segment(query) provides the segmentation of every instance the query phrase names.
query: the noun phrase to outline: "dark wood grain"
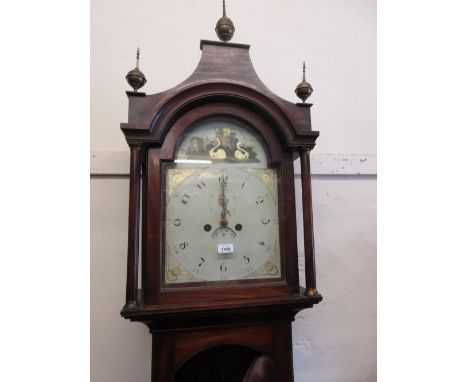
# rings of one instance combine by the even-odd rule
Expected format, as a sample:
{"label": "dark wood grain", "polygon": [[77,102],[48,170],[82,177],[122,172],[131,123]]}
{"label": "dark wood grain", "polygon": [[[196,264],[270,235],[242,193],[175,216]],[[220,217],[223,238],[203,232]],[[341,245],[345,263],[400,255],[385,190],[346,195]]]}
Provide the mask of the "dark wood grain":
{"label": "dark wood grain", "polygon": [[162,228],[163,224],[161,206],[162,184],[161,163],[158,158],[160,149],[152,148],[148,150],[147,169],[146,218],[143,223],[146,228],[146,242],[144,243],[146,250],[145,262],[143,264],[142,273],[146,274],[145,282],[142,286],[145,306],[151,305],[156,302],[158,294],[159,295],[163,269],[160,262],[160,254],[162,250]]}
{"label": "dark wood grain", "polygon": [[172,382],[174,374],[175,355],[174,346],[174,333],[168,332],[159,332],[153,333],[152,344],[152,357],[151,380],[153,382]]}
{"label": "dark wood grain", "polygon": [[293,366],[292,341],[292,337],[291,322],[276,322],[273,327],[274,336],[273,341],[273,346],[275,357],[275,364],[277,368],[278,376],[279,381],[294,381]]}
{"label": "dark wood grain", "polygon": [[126,303],[126,308],[135,308],[138,304],[138,275],[139,253],[139,233],[140,211],[140,174],[141,152],[140,146],[131,146],[130,169],[129,211],[128,230],[128,249],[127,272]]}
{"label": "dark wood grain", "polygon": [[315,257],[315,250],[313,226],[312,199],[310,165],[310,151],[307,147],[300,150],[301,173],[302,193],[303,215],[304,241],[305,263],[306,289],[305,295],[312,296],[317,293],[316,284]]}
{"label": "dark wood grain", "polygon": [[[209,318],[220,320],[227,316],[236,316],[253,317],[277,314],[281,314],[281,312],[289,312],[288,317],[292,320],[297,312],[306,308],[310,308],[322,300],[322,296],[318,294],[308,297],[303,295],[306,291],[302,287],[300,293],[283,296],[257,297],[257,298],[234,300],[227,300],[221,297],[218,301],[195,301],[190,303],[178,304],[168,304],[142,305],[137,309],[128,310],[124,308],[121,312],[123,317],[136,321],[141,321],[147,323],[153,320],[163,321],[164,320],[179,319],[182,325],[191,325],[198,319],[203,322]],[[277,315],[269,319],[271,320],[276,319]]]}
{"label": "dark wood grain", "polygon": [[234,327],[227,327],[223,326],[217,327],[213,327],[209,329],[188,331],[183,331],[176,334],[175,341],[175,345],[177,348],[175,367],[179,367],[201,350],[226,344],[233,344],[248,347],[262,354],[269,351],[273,338],[273,332],[272,327],[261,325],[250,325],[252,326]]}

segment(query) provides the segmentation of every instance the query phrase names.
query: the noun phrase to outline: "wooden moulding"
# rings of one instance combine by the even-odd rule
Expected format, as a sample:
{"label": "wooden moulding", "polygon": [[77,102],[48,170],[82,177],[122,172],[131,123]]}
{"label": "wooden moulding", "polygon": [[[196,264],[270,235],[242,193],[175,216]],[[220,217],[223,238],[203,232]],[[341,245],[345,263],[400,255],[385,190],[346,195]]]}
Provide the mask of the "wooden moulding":
{"label": "wooden moulding", "polygon": [[129,211],[128,232],[128,247],[127,270],[126,309],[132,309],[138,307],[138,276],[139,254],[139,231],[140,209],[140,180],[141,158],[141,150],[140,146],[131,146],[130,169]]}
{"label": "wooden moulding", "polygon": [[[302,309],[309,308],[323,299],[320,293],[310,297],[304,296],[306,290],[301,287],[301,293],[292,295],[276,297],[266,297],[251,299],[210,302],[196,302],[181,304],[154,305],[134,310],[123,310],[121,314],[126,318],[135,321],[146,322],[150,329],[163,328],[194,327],[207,324],[209,321],[213,324],[219,324],[224,321],[236,324],[243,322],[276,320],[281,319],[293,320],[296,313]],[[151,326],[157,322],[156,326]]]}
{"label": "wooden moulding", "polygon": [[302,198],[303,210],[304,246],[305,266],[306,287],[305,296],[313,296],[317,294],[316,285],[315,256],[314,236],[313,229],[312,198],[311,185],[310,162],[310,148],[301,148],[299,151],[300,154],[301,168]]}

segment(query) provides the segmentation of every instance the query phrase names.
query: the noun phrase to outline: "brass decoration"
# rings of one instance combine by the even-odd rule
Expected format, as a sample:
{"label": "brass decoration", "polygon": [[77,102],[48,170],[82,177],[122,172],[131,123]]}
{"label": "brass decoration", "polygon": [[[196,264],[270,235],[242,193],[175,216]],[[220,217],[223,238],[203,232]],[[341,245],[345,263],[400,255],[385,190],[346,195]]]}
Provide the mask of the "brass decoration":
{"label": "brass decoration", "polygon": [[167,280],[170,281],[176,281],[181,272],[180,268],[178,267],[174,267],[176,268],[170,269],[167,272]]}
{"label": "brass decoration", "polygon": [[262,184],[266,187],[276,205],[277,202],[275,195],[277,194],[276,190],[277,184],[276,175],[276,171],[273,169],[256,169],[250,168],[252,169],[246,169],[244,170],[253,175],[262,182]]}
{"label": "brass decoration", "polygon": [[309,296],[314,296],[318,294],[317,290],[314,288],[308,288],[305,293],[305,295],[311,297]]}
{"label": "brass decoration", "polygon": [[304,104],[306,100],[311,94],[312,94],[313,90],[311,86],[306,80],[305,75],[305,71],[306,67],[305,66],[305,61],[303,64],[303,79],[297,86],[295,90],[296,95],[301,99]]}
{"label": "brass decoration", "polygon": [[196,279],[190,273],[185,270],[183,270],[180,266],[176,265],[171,268],[167,267],[166,272],[166,282],[186,282],[193,281]]}
{"label": "brass decoration", "polygon": [[278,275],[278,269],[276,265],[271,262],[266,262],[265,265],[266,270],[268,275]]}
{"label": "brass decoration", "polygon": [[226,16],[226,12],[225,1],[223,0],[223,17],[219,19],[216,25],[215,30],[219,39],[224,42],[227,42],[231,40],[234,34],[235,28],[233,23],[231,19],[227,17]]}
{"label": "brass decoration", "polygon": [[[189,272],[183,267],[179,264],[176,258],[172,255],[167,257],[166,270],[166,274],[165,276],[166,282],[187,282],[196,280],[195,276]],[[170,253],[171,251],[169,247],[170,246],[166,246],[166,253]]]}
{"label": "brass decoration", "polygon": [[269,276],[273,278],[279,278],[280,274],[278,267],[279,256],[278,247],[278,243],[276,242],[271,253],[272,254],[267,261],[249,275],[249,277],[256,278],[264,278]]}
{"label": "brass decoration", "polygon": [[254,146],[243,143],[237,136],[238,132],[226,127],[216,130],[214,137],[207,137],[193,136],[190,140],[190,145],[182,153],[184,158],[193,159],[208,159],[217,162],[242,162],[251,163],[260,161],[257,157],[257,153]]}
{"label": "brass decoration", "polygon": [[239,160],[245,160],[249,159],[250,154],[249,152],[245,150],[245,146],[243,149],[243,146],[241,142],[237,142],[236,146],[237,148],[234,153],[234,156]]}
{"label": "brass decoration", "polygon": [[168,199],[171,196],[177,187],[187,178],[200,170],[199,168],[178,168],[174,169],[169,169],[167,172],[167,186],[166,190]]}
{"label": "brass decoration", "polygon": [[144,86],[147,81],[144,74],[139,70],[139,61],[140,51],[138,47],[137,49],[136,62],[136,66],[134,70],[129,71],[127,75],[126,74],[126,79],[128,83],[134,90],[134,92],[137,92],[140,88]]}
{"label": "brass decoration", "polygon": [[209,150],[209,154],[212,159],[218,159],[222,160],[226,159],[226,151],[222,148],[220,148],[221,143],[220,139],[216,137],[217,138],[214,138],[213,142],[215,142],[215,146],[211,149]]}

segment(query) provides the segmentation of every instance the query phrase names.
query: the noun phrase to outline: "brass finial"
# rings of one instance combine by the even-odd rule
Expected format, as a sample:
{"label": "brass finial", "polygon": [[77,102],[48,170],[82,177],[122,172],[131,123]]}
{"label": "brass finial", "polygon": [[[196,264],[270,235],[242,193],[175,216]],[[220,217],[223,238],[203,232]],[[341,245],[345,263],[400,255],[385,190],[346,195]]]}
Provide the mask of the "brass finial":
{"label": "brass finial", "polygon": [[219,19],[216,25],[215,30],[219,39],[224,42],[227,42],[231,40],[234,34],[235,28],[233,23],[231,19],[227,17],[226,16],[226,11],[225,0],[223,0],[223,17]]}
{"label": "brass finial", "polygon": [[313,90],[310,84],[306,81],[305,74],[306,67],[304,61],[303,66],[303,77],[302,81],[298,84],[295,90],[296,95],[301,99],[304,104],[306,100],[311,94],[312,94]]}
{"label": "brass finial", "polygon": [[140,50],[141,49],[137,48],[136,61],[136,66],[134,70],[129,71],[127,75],[126,74],[126,79],[128,83],[134,90],[134,92],[136,92],[143,86],[144,86],[147,81],[144,74],[139,70],[139,66]]}

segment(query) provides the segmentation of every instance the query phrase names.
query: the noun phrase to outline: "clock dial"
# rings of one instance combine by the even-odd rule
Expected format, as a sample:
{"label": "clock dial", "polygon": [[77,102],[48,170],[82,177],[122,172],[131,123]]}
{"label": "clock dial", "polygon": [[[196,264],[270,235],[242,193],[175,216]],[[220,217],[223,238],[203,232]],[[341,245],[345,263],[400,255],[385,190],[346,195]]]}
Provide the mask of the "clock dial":
{"label": "clock dial", "polygon": [[167,178],[186,176],[168,197],[166,212],[166,282],[209,281],[266,278],[276,278],[280,277],[277,195],[274,191],[276,184],[276,173],[272,169],[226,168],[218,164],[211,167],[183,169],[168,169]]}
{"label": "clock dial", "polygon": [[[166,243],[165,270],[165,283],[176,283],[269,278],[281,278],[281,271],[277,193],[277,175],[275,169],[266,168],[266,156],[257,137],[247,130],[230,125],[229,132],[249,139],[247,144],[235,144],[231,147],[241,147],[246,153],[252,153],[255,147],[255,156],[249,154],[248,159],[254,157],[255,161],[247,161],[247,156],[242,156],[239,150],[230,150],[226,144],[218,146],[217,154],[221,159],[217,161],[212,157],[213,147],[198,151],[211,158],[211,163],[191,162],[190,158],[185,157],[173,167],[166,169],[166,211],[165,234]],[[205,129],[203,133],[212,132],[216,137],[216,129]],[[185,139],[183,144],[193,138],[193,134]],[[221,146],[226,156],[218,152]],[[191,147],[181,144],[182,148]],[[203,142],[212,142],[206,138]],[[195,130],[198,136],[201,131]]]}

